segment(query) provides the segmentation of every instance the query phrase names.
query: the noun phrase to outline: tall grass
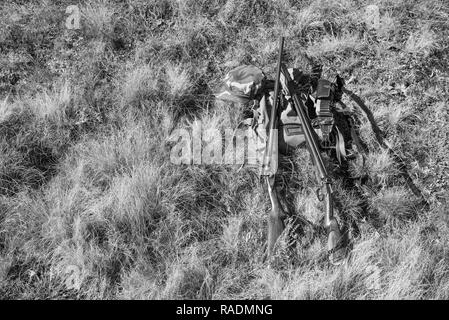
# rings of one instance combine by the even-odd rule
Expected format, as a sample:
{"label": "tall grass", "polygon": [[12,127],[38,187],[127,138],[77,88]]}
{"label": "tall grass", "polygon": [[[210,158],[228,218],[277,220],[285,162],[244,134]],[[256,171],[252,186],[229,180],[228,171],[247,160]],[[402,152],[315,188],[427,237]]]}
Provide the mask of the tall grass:
{"label": "tall grass", "polygon": [[[380,1],[380,29],[369,30],[362,15],[369,1],[233,1],[121,1],[96,0],[80,3],[82,29],[64,30],[64,9],[54,2],[13,4],[9,2],[0,4],[0,39],[5,54],[0,60],[0,290],[1,298],[254,299],[448,299],[449,281],[447,198],[446,148],[447,113],[444,107],[448,97],[444,85],[449,9],[444,0]],[[315,197],[317,183],[308,152],[301,148],[288,158],[281,158],[282,192],[286,192],[287,228],[278,241],[273,259],[265,262],[267,212],[270,207],[266,187],[253,168],[229,165],[176,165],[170,162],[170,135],[174,129],[184,129],[191,134],[197,129],[235,129],[243,118],[243,107],[214,101],[212,94],[228,70],[240,64],[257,64],[271,77],[275,67],[278,35],[288,35],[285,60],[291,66],[307,69],[312,61],[323,62],[326,77],[341,73],[348,81],[347,88],[360,95],[374,115],[369,118],[345,95],[342,100],[356,112],[358,133],[368,150],[350,162],[348,170],[328,161],[333,174],[337,216],[348,227],[349,254],[345,265],[332,268],[326,258],[322,203]],[[401,180],[398,166],[373,133],[373,117],[383,136],[405,160],[416,183],[429,196],[430,208],[423,208]]]}

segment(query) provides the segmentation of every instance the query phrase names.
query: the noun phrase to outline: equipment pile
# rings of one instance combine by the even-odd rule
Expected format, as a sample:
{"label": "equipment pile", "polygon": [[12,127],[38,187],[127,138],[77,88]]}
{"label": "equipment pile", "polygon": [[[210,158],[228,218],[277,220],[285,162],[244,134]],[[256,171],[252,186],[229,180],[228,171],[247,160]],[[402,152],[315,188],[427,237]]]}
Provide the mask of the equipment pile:
{"label": "equipment pile", "polygon": [[268,234],[267,257],[271,257],[277,240],[284,229],[284,221],[286,215],[279,200],[279,195],[275,183],[279,165],[279,157],[305,145],[310,154],[318,182],[320,186],[316,192],[319,201],[325,201],[325,213],[324,224],[327,234],[327,248],[330,262],[335,265],[341,264],[345,259],[347,252],[347,246],[339,224],[334,214],[334,204],[332,182],[327,170],[327,164],[322,155],[327,154],[327,158],[335,160],[340,165],[347,165],[347,161],[356,158],[364,148],[356,131],[354,113],[340,100],[345,89],[343,80],[338,74],[333,82],[322,78],[322,65],[314,65],[310,73],[306,73],[296,68],[289,69],[282,63],[284,38],[280,38],[275,79],[269,81],[261,69],[251,65],[239,66],[228,73],[221,88],[216,95],[217,99],[244,105],[247,111],[251,110],[252,117],[247,118],[243,124],[251,128],[263,146],[257,150],[259,172],[266,180],[272,206],[268,219]]}

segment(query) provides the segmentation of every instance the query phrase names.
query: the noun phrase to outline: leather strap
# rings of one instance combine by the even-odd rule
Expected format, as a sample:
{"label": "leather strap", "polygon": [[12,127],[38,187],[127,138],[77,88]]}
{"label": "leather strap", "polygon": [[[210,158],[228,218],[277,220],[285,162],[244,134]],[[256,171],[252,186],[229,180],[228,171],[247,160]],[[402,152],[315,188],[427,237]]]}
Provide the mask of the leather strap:
{"label": "leather strap", "polygon": [[337,132],[336,139],[336,152],[337,158],[340,164],[342,163],[342,157],[345,159],[347,155],[346,153],[345,144],[343,136],[338,128],[339,127],[335,127]]}

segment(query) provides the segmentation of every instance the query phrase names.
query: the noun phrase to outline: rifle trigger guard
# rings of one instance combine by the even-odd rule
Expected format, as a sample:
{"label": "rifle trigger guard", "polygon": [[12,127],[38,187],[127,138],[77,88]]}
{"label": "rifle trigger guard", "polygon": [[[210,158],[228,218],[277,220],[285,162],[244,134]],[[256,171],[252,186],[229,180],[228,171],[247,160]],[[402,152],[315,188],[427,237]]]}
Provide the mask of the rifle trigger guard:
{"label": "rifle trigger guard", "polygon": [[321,191],[321,188],[317,188],[316,192],[317,198],[321,203],[324,199],[324,196]]}

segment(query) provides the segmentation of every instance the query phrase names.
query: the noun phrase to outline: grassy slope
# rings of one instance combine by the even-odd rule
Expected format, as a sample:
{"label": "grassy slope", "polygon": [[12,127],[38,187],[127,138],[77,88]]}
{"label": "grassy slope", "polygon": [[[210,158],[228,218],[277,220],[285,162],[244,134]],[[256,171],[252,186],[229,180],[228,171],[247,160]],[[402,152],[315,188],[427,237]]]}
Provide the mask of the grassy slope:
{"label": "grassy slope", "polygon": [[[444,0],[378,0],[383,23],[377,33],[366,29],[362,19],[365,6],[373,1],[311,1],[225,0],[179,1],[171,0],[81,1],[82,29],[77,31],[64,29],[66,1],[3,1],[0,7],[0,95],[0,298],[134,298],[151,299],[174,298],[324,298],[328,299],[419,298],[449,299],[448,137],[449,119],[447,108],[449,9]],[[350,168],[352,176],[369,176],[356,194],[344,190],[339,181],[336,190],[347,219],[357,222],[361,234],[352,233],[354,246],[348,264],[338,268],[329,266],[323,252],[325,237],[319,235],[312,242],[291,247],[284,236],[270,269],[262,261],[266,232],[266,212],[270,208],[266,190],[252,170],[229,167],[176,166],[169,163],[169,145],[163,142],[173,128],[194,128],[196,118],[209,128],[234,128],[241,118],[230,106],[214,103],[209,94],[230,67],[250,62],[273,74],[278,35],[283,32],[287,34],[288,65],[309,68],[299,50],[323,62],[328,75],[340,72],[346,79],[348,88],[364,98],[385,138],[406,161],[411,176],[430,201],[430,209],[423,209],[398,175],[398,167],[377,141],[367,117],[346,97],[344,101],[360,114],[360,135],[370,149],[365,163],[353,162]],[[307,155],[301,150],[292,159],[300,172],[287,182],[293,195],[293,212],[300,212],[316,225],[321,219],[320,207],[311,188],[314,184]],[[367,209],[360,210],[360,194],[367,198]]]}

